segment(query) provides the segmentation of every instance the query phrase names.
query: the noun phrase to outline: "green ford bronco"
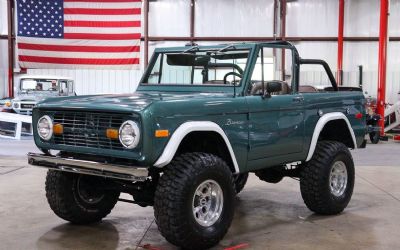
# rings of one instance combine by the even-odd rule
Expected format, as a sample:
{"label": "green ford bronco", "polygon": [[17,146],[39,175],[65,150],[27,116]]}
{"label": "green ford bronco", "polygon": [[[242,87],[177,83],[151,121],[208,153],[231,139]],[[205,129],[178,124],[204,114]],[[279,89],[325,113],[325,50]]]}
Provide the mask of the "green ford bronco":
{"label": "green ford bronco", "polygon": [[[277,183],[287,176],[299,179],[301,194],[307,207],[315,213],[328,215],[337,214],[344,210],[351,198],[354,184],[354,164],[349,149],[365,147],[366,122],[363,92],[339,90],[328,64],[321,60],[301,59],[295,47],[288,42],[269,42],[206,46],[193,45],[182,47],[156,49],[135,93],[124,95],[104,95],[52,98],[39,103],[33,110],[34,138],[36,145],[44,154],[29,153],[29,164],[49,169],[46,179],[46,197],[51,208],[59,217],[76,224],[95,223],[108,215],[118,201],[130,202],[143,206],[153,206],[157,225],[162,235],[172,244],[189,249],[203,249],[216,245],[228,231],[234,215],[235,197],[244,187],[250,171],[267,183]],[[331,87],[318,88],[303,83],[306,79],[301,78],[305,65],[313,67],[322,66],[327,76],[320,83]],[[132,194],[133,200],[121,199],[120,192]]]}

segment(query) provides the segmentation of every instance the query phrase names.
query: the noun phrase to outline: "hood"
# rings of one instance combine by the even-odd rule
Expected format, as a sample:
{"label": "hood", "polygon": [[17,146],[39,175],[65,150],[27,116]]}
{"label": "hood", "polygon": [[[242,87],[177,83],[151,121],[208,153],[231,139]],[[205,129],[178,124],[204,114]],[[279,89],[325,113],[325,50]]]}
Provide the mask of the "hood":
{"label": "hood", "polygon": [[187,100],[217,98],[225,98],[232,97],[232,94],[226,93],[215,93],[171,92],[144,92],[138,91],[132,94],[114,95],[92,95],[82,96],[66,97],[50,98],[40,102],[37,106],[38,108],[49,109],[60,109],[61,106],[64,109],[76,109],[97,111],[122,112],[141,112],[152,104],[154,103],[171,102],[181,102]]}
{"label": "hood", "polygon": [[47,98],[54,97],[58,96],[58,92],[54,92],[45,91],[41,92],[32,92],[22,93],[18,93],[17,97],[13,99],[14,103],[16,101],[27,101],[38,102],[43,100]]}

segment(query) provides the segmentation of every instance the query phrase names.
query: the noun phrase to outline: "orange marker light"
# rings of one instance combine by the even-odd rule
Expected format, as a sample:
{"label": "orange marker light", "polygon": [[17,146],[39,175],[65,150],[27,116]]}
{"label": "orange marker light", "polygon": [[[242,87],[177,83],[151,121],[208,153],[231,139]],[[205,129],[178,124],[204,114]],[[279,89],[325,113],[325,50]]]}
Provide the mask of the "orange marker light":
{"label": "orange marker light", "polygon": [[169,135],[169,131],[167,130],[156,130],[155,133],[155,137],[161,138],[162,137],[168,137]]}
{"label": "orange marker light", "polygon": [[117,129],[107,129],[106,132],[106,137],[110,139],[118,139],[119,137],[119,133]]}
{"label": "orange marker light", "polygon": [[63,125],[61,124],[54,124],[53,127],[53,132],[55,135],[59,135],[63,134]]}

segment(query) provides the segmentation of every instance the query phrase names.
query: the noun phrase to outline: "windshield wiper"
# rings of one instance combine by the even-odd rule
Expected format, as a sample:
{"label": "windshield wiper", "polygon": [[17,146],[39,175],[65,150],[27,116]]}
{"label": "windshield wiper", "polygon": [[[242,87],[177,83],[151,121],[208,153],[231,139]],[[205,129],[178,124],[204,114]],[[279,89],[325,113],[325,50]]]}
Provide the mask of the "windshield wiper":
{"label": "windshield wiper", "polygon": [[233,45],[229,45],[225,47],[220,49],[220,50],[217,51],[220,53],[227,51],[229,49],[235,49],[237,48]]}
{"label": "windshield wiper", "polygon": [[199,51],[199,46],[194,46],[190,48],[182,52],[182,53],[186,53],[190,52]]}

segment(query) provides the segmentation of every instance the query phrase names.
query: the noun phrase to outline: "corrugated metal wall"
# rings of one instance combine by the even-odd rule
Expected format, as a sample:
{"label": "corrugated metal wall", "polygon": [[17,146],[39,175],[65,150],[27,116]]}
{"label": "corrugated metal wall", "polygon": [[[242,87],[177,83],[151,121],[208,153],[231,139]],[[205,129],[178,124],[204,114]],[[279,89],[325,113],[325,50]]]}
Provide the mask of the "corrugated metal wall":
{"label": "corrugated metal wall", "polygon": [[[196,14],[195,36],[273,36],[273,0],[196,0]],[[287,10],[287,36],[337,36],[338,8],[338,0],[299,0],[289,2]],[[141,75],[142,70],[130,71],[103,70],[64,70],[43,69],[27,71],[33,74],[55,74],[75,77],[78,94],[110,93],[133,92]],[[189,36],[189,0],[159,0],[150,2],[149,25],[150,36]],[[358,65],[364,65],[364,85],[369,94],[376,95],[378,42],[345,42],[344,49],[344,83],[353,86],[358,83]],[[345,17],[345,36],[378,36],[379,30],[379,0],[346,0]],[[337,45],[333,42],[302,42],[296,44],[300,53],[303,58],[321,58],[327,61],[333,70],[336,70]],[[389,103],[397,100],[397,93],[400,89],[400,42],[391,42],[389,46],[387,95]],[[400,36],[400,4],[400,0],[391,0],[391,10],[389,32],[391,36]],[[0,45],[1,59],[0,57],[0,96],[4,95],[5,90],[3,81],[7,78],[1,73],[6,67],[4,60],[6,53],[6,46]],[[157,46],[169,46],[184,45],[186,42],[155,42],[150,44],[150,54]],[[306,73],[317,85],[318,79],[323,79],[320,69],[316,68]],[[6,0],[0,0],[0,31],[4,28],[5,4]]]}

